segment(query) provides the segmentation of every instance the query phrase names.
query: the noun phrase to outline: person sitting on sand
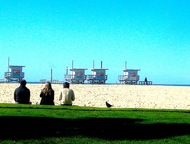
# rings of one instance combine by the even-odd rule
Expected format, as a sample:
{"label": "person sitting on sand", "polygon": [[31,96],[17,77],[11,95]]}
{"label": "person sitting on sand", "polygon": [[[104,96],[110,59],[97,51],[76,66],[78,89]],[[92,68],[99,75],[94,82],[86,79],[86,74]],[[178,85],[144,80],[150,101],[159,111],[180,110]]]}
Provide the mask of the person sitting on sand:
{"label": "person sitting on sand", "polygon": [[30,91],[26,86],[26,82],[27,84],[26,80],[21,80],[20,85],[19,87],[15,89],[14,94],[14,99],[15,103],[20,104],[31,104],[30,99]]}
{"label": "person sitting on sand", "polygon": [[63,88],[60,93],[59,100],[61,104],[61,105],[72,106],[72,101],[76,100],[75,99],[75,95],[73,90],[69,88],[70,84],[67,82],[66,81],[63,85]]}
{"label": "person sitting on sand", "polygon": [[40,104],[41,105],[54,105],[54,90],[53,90],[50,82],[47,82],[45,85],[45,86],[42,90],[40,94],[41,99]]}

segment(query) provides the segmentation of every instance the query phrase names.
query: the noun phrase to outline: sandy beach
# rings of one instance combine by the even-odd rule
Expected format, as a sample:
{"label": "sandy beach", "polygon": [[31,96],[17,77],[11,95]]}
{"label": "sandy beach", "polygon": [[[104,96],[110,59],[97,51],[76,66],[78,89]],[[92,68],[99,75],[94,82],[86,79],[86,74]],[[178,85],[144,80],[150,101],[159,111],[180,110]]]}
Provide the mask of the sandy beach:
{"label": "sandy beach", "polygon": [[[70,88],[74,90],[76,99],[73,104],[76,105],[81,106],[102,107],[106,107],[105,102],[106,101],[113,105],[113,108],[136,108],[171,109],[185,109],[190,110],[190,87],[186,86],[157,86],[151,85],[147,86],[143,85],[96,85],[70,84]],[[13,95],[14,91],[20,84],[6,84],[2,83],[4,84],[0,84],[0,103],[13,103]],[[39,95],[41,90],[44,86],[44,84],[27,84],[27,86],[30,90],[31,94],[31,100],[32,104],[40,103],[40,99]],[[62,88],[62,84],[52,84],[52,86],[55,91],[55,104],[59,106],[59,101],[58,101],[60,89]]]}

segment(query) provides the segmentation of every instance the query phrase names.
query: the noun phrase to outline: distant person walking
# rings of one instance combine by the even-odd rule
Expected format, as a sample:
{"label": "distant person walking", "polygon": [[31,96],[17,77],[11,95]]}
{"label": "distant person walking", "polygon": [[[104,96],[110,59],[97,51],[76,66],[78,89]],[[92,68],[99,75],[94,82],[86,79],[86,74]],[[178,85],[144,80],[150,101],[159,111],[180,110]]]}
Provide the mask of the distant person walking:
{"label": "distant person walking", "polygon": [[63,85],[63,88],[60,92],[59,100],[61,105],[72,106],[72,101],[76,100],[75,99],[75,95],[73,90],[69,88],[70,86],[71,85],[67,82],[66,81]]}
{"label": "distant person walking", "polygon": [[26,86],[26,82],[27,84],[26,80],[21,80],[20,85],[19,87],[15,89],[14,94],[14,99],[15,103],[20,104],[31,104],[30,99],[30,91]]}
{"label": "distant person walking", "polygon": [[48,82],[44,85],[46,86],[41,90],[40,96],[41,98],[40,105],[54,105],[54,90],[53,90],[50,82]]}
{"label": "distant person walking", "polygon": [[148,81],[146,76],[144,81],[145,85],[148,85]]}

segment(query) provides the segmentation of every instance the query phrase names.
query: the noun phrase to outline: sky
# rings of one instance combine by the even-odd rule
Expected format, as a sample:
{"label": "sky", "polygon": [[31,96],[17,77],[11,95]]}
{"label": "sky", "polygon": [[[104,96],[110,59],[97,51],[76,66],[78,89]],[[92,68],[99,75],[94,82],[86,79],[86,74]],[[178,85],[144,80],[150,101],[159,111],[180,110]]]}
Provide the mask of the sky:
{"label": "sky", "polygon": [[102,67],[109,69],[105,72],[108,76],[106,83],[118,83],[118,75],[123,75],[123,71],[126,61],[128,69],[140,69],[139,74],[142,81],[146,77],[155,84],[190,84],[190,0],[47,0],[0,0],[0,79],[4,77],[4,72],[7,72],[8,58],[10,56],[10,65],[16,65],[25,66],[23,70],[26,80],[32,82],[37,82],[41,79],[51,79],[51,68],[53,72],[53,79],[63,81],[66,71],[66,67],[72,68],[72,60],[75,68],[87,68],[85,74],[91,74],[91,69],[94,63],[95,68],[100,68],[102,60]]}

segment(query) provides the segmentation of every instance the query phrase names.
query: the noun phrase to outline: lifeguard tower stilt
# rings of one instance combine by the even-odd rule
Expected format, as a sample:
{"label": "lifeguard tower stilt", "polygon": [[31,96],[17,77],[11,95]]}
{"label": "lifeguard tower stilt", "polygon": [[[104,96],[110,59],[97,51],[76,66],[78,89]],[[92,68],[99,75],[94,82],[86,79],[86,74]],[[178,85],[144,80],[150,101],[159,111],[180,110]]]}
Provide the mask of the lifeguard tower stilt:
{"label": "lifeguard tower stilt", "polygon": [[85,68],[73,68],[73,60],[72,62],[72,68],[70,70],[70,74],[68,74],[68,66],[66,69],[66,73],[64,77],[67,82],[75,84],[81,84],[79,83],[83,84],[86,79],[85,70],[88,70]]}
{"label": "lifeguard tower stilt", "polygon": [[93,68],[91,69],[92,73],[92,75],[87,75],[87,79],[88,83],[93,84],[105,84],[106,81],[108,76],[106,74],[106,70],[109,70],[107,69],[103,69],[102,66],[102,60],[101,63],[101,68],[94,68],[94,61],[93,64]]}
{"label": "lifeguard tower stilt", "polygon": [[140,71],[140,69],[127,69],[126,66],[126,61],[125,64],[125,69],[123,69],[123,75],[119,75],[118,77],[118,81],[119,80],[121,84],[137,84],[140,78],[139,74],[138,76],[138,71]]}
{"label": "lifeguard tower stilt", "polygon": [[4,73],[4,77],[5,77],[7,82],[20,82],[24,77],[24,72],[22,72],[22,68],[26,66],[21,66],[9,65],[9,63],[10,59],[8,57],[8,71]]}

